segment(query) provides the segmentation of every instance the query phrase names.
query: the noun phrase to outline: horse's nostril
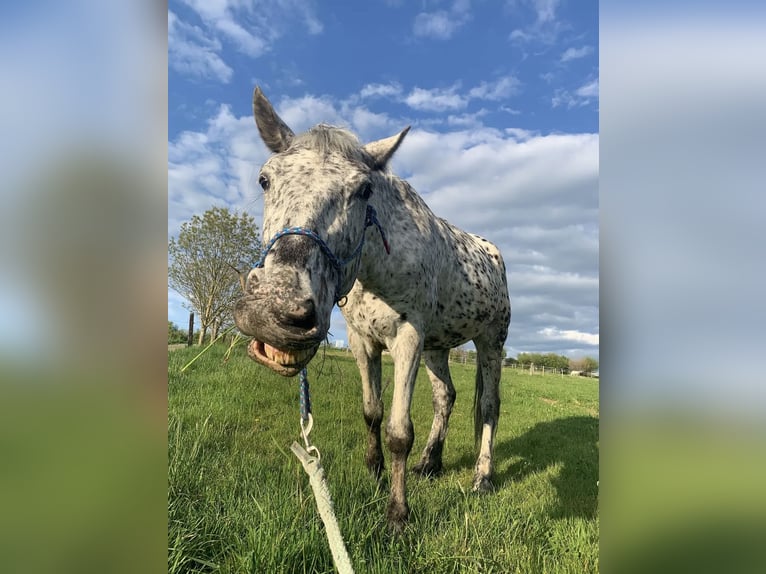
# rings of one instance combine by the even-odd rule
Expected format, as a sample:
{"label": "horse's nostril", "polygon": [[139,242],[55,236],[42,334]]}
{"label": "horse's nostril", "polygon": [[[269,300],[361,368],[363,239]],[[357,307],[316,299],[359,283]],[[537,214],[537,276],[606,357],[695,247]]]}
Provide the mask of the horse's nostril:
{"label": "horse's nostril", "polygon": [[[259,279],[258,274],[256,269],[251,270],[244,282],[244,291],[248,294],[252,294],[259,283]],[[242,280],[242,276],[240,276],[240,280]]]}
{"label": "horse's nostril", "polygon": [[306,299],[297,304],[285,313],[285,321],[288,325],[305,329],[312,329],[316,324],[316,311],[314,301],[311,299]]}

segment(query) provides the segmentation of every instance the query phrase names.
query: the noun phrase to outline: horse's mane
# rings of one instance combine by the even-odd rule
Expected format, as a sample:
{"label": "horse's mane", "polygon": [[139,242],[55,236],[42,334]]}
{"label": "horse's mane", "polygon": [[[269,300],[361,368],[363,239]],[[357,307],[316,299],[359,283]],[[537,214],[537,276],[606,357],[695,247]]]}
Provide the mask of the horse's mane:
{"label": "horse's mane", "polygon": [[328,155],[332,153],[338,153],[349,159],[369,163],[370,159],[368,154],[364,151],[359,140],[354,134],[343,128],[326,124],[318,124],[307,131],[295,136],[291,145],[292,148],[313,149],[324,155]]}

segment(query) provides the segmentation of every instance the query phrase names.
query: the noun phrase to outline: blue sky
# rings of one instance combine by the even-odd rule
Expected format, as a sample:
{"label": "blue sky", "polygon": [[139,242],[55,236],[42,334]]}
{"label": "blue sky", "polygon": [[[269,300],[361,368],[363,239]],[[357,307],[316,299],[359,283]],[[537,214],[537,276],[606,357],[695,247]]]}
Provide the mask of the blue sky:
{"label": "blue sky", "polygon": [[[391,163],[392,170],[409,181],[438,215],[467,230],[487,237],[501,247],[506,261],[513,314],[507,345],[509,352],[555,352],[571,356],[598,355],[598,89],[598,3],[548,0],[406,2],[386,0],[354,2],[207,0],[169,1],[168,236],[176,234],[181,223],[215,205],[249,211],[260,225],[262,205],[256,174],[268,154],[255,129],[251,107],[253,88],[259,84],[287,123],[297,132],[323,121],[351,128],[364,142],[391,135],[412,124],[412,129]],[[189,320],[181,296],[168,290],[168,318],[183,327]],[[345,323],[336,309],[331,329],[333,339],[346,340]]]}

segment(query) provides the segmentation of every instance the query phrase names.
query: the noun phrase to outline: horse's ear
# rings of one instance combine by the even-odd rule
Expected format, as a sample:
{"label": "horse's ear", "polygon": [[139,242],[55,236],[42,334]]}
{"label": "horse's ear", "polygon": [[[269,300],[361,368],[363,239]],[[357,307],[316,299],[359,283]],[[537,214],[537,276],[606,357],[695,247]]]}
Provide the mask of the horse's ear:
{"label": "horse's ear", "polygon": [[412,126],[408,126],[397,135],[387,138],[368,143],[362,147],[373,159],[373,163],[372,168],[378,170],[383,169],[387,164],[394,153],[398,148],[406,135]]}
{"label": "horse's ear", "polygon": [[259,87],[256,87],[253,96],[253,111],[255,120],[261,136],[265,144],[272,152],[277,153],[285,151],[290,145],[294,136],[294,132],[290,129],[278,115],[269,101],[265,96]]}

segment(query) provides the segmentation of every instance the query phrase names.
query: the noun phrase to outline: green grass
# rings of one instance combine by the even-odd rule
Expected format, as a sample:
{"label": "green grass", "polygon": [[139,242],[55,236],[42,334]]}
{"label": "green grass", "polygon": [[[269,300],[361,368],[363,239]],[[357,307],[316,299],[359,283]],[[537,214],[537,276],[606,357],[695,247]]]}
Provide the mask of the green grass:
{"label": "green grass", "polygon": [[[528,375],[509,369],[503,370],[501,417],[495,446],[496,494],[478,496],[470,491],[474,457],[472,411],[474,366],[452,365],[457,396],[444,453],[445,474],[434,480],[408,477],[411,519],[402,536],[388,533],[384,519],[388,488],[375,484],[363,462],[367,434],[361,412],[361,390],[356,365],[350,354],[332,351],[316,357],[308,368],[315,425],[311,438],[320,451],[341,529],[356,573],[441,573],[458,572],[581,573],[598,572],[598,380],[575,377]],[[240,346],[224,364],[225,346],[215,346],[181,375],[180,370],[198,351],[196,347],[169,352],[169,462],[168,511],[169,572],[334,572],[332,558],[306,475],[288,447],[299,435],[297,378],[284,379],[249,360]],[[416,435],[410,465],[417,461],[431,424],[431,389],[424,369],[420,369],[411,413]],[[384,358],[384,384],[393,377],[392,363]],[[383,392],[387,411],[394,384]]]}

